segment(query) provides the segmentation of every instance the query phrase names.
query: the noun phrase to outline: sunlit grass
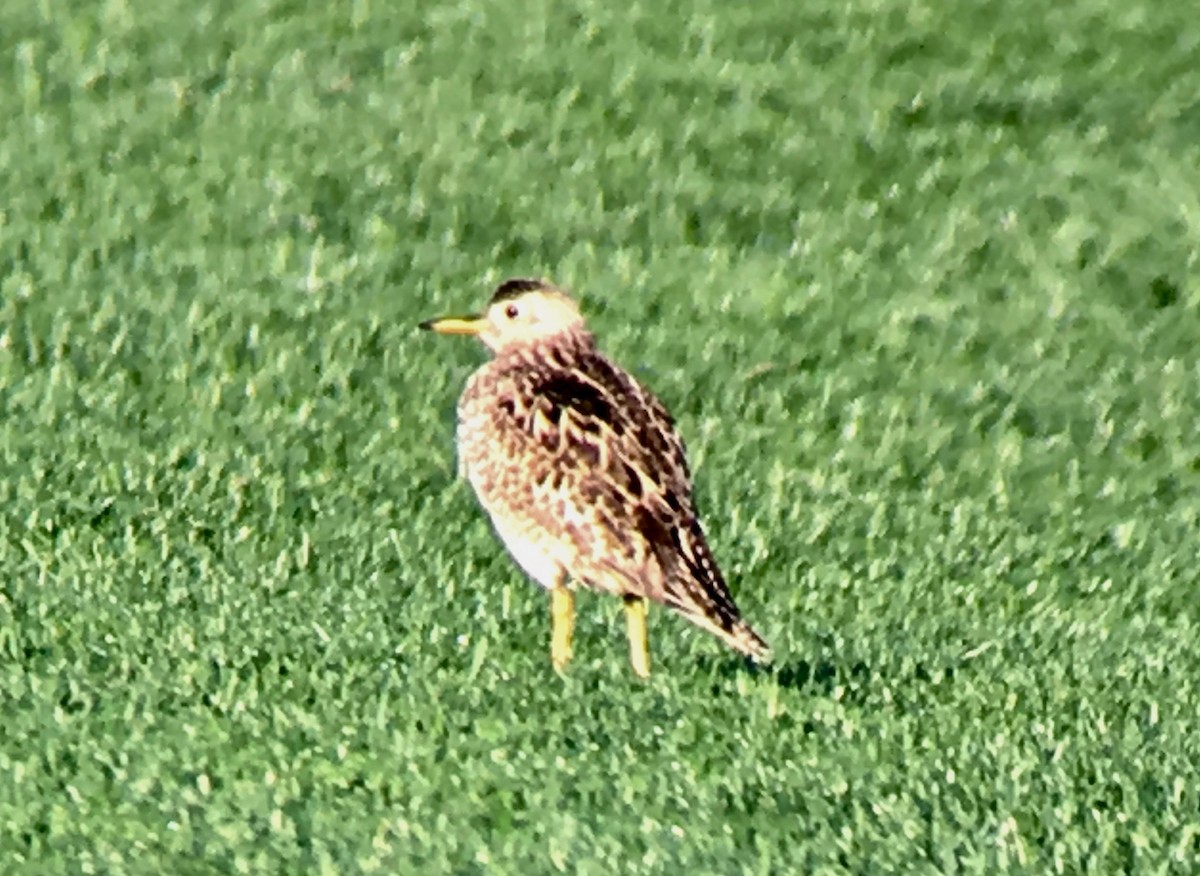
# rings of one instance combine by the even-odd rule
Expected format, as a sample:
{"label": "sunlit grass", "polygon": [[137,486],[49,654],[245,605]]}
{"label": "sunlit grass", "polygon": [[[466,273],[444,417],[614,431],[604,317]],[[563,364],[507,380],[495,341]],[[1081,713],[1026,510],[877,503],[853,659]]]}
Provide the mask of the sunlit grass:
{"label": "sunlit grass", "polygon": [[[1139,4],[683,4],[335,4],[9,5],[0,15],[3,202],[0,206],[0,840],[5,872],[1191,873],[1200,853],[1196,536],[1200,518],[1200,268],[1200,27],[1186,10]],[[481,349],[414,331],[423,317],[476,307],[496,280],[543,273],[578,291],[607,350],[649,382],[676,413],[697,470],[699,502],[741,607],[776,647],[775,669],[757,672],[678,618],[652,615],[653,679],[638,684],[627,668],[618,604],[581,595],[577,659],[565,680],[550,671],[548,605],[508,562],[453,468],[453,403]]]}

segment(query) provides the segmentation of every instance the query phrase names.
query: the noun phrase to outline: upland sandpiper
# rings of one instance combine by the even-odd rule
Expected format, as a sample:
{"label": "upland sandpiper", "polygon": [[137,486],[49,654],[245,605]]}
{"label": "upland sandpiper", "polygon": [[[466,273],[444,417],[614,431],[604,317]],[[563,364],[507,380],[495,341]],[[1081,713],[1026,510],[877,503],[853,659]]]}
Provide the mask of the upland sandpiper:
{"label": "upland sandpiper", "polygon": [[465,473],[505,546],[522,569],[550,594],[552,609],[552,663],[561,672],[571,658],[574,611],[572,587],[577,584],[624,599],[632,669],[641,677],[650,674],[646,624],[647,600],[664,604],[735,649],[761,662],[770,658],[767,643],[743,621],[710,550],[693,504],[691,479],[683,445],[666,407],[634,378],[599,352],[575,302],[562,291],[542,280],[510,279],[497,288],[484,315],[430,320],[420,326],[440,333],[477,335],[494,356],[470,377],[458,403],[457,437],[460,472]]}

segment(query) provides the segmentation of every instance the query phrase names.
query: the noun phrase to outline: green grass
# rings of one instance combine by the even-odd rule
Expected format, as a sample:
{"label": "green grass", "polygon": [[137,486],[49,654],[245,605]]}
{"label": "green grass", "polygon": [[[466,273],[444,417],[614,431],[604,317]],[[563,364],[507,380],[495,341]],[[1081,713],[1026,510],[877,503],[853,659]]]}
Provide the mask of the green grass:
{"label": "green grass", "polygon": [[[1193,873],[1200,864],[1200,679],[1197,541],[1200,519],[1200,25],[1187,5],[1103,2],[665,4],[465,2],[441,4],[7,3],[0,15],[0,415],[0,855],[10,873]],[[650,383],[679,416],[712,539],[744,611],[777,647],[776,669],[757,673],[675,617],[652,615],[653,679],[637,684],[626,666],[618,605],[583,596],[576,664],[564,680],[549,669],[547,604],[506,559],[453,467],[453,401],[481,350],[413,331],[420,318],[474,307],[509,274],[546,274],[579,291],[606,348]]]}

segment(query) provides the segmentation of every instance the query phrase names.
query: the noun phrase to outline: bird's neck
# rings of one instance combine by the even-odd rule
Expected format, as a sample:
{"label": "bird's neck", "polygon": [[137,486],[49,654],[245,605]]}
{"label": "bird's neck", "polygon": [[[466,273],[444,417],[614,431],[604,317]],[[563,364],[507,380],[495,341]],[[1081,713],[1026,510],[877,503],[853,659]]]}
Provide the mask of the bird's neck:
{"label": "bird's neck", "polygon": [[497,361],[512,365],[517,365],[527,362],[535,363],[548,361],[566,364],[596,353],[595,337],[584,329],[580,329],[536,341],[537,342],[504,352],[496,357]]}

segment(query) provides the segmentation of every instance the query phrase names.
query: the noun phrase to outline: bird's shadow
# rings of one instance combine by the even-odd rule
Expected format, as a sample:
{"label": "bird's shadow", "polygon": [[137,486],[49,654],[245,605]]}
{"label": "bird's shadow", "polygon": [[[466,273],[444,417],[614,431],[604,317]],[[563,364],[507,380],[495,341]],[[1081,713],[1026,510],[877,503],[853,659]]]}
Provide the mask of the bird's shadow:
{"label": "bird's shadow", "polygon": [[874,673],[865,662],[859,661],[848,664],[840,664],[828,659],[812,660],[797,659],[776,666],[754,667],[765,675],[774,679],[780,687],[796,690],[806,690],[823,695],[830,695],[839,684],[865,685]]}
{"label": "bird's shadow", "polygon": [[873,674],[871,669],[865,662],[859,661],[845,665],[829,659],[806,660],[798,659],[778,663],[760,664],[746,658],[731,656],[701,658],[700,665],[721,680],[732,680],[742,676],[757,680],[774,680],[780,687],[796,690],[803,690],[816,695],[829,695],[839,686],[861,686],[866,684]]}
{"label": "bird's shadow", "polygon": [[963,661],[950,661],[943,665],[931,665],[923,662],[897,673],[894,668],[874,667],[861,660],[840,662],[835,659],[824,658],[809,660],[803,658],[763,665],[744,658],[732,656],[702,658],[700,663],[714,678],[714,694],[727,689],[728,683],[739,678],[746,678],[758,681],[772,681],[780,687],[817,696],[832,696],[837,692],[838,699],[845,702],[862,702],[870,698],[871,692],[882,687],[892,688],[894,697],[902,690],[914,690],[927,686],[953,682],[964,666]]}

